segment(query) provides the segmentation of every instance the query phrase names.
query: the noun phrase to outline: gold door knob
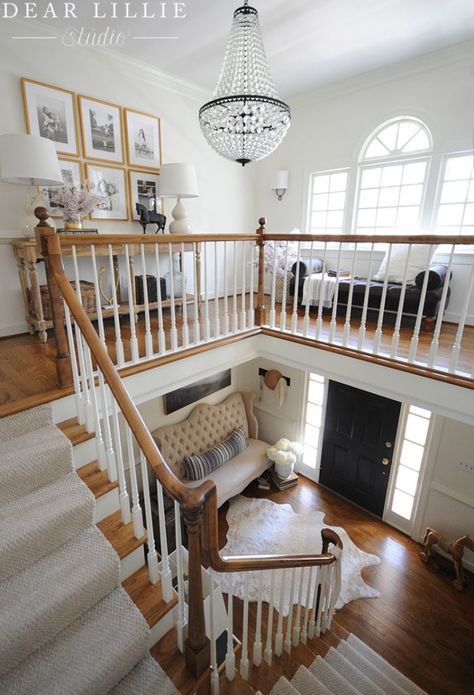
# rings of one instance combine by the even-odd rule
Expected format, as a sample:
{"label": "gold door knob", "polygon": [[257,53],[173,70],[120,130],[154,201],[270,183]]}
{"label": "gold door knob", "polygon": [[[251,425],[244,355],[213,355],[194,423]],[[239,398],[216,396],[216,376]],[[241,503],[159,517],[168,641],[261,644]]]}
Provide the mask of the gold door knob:
{"label": "gold door knob", "polygon": [[385,444],[386,448],[391,448],[392,446],[392,442],[388,441],[386,441]]}
{"label": "gold door knob", "polygon": [[382,464],[385,466],[388,466],[390,464],[390,460],[387,458],[385,456],[382,460]]}

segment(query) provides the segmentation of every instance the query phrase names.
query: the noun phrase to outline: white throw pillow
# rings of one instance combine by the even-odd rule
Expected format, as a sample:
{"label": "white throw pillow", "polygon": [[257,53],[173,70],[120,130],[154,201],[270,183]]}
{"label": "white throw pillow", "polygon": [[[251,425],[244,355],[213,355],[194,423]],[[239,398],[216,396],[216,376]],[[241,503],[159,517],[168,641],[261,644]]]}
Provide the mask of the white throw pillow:
{"label": "white throw pillow", "polygon": [[[402,283],[404,278],[406,264],[408,258],[407,284],[413,284],[417,275],[421,272],[426,270],[430,267],[431,261],[436,250],[436,246],[424,245],[417,245],[413,244],[409,253],[410,244],[395,244],[392,247],[388,272],[388,282],[398,283]],[[383,282],[387,274],[387,265],[389,252],[388,249],[377,272],[372,278],[379,282]]]}

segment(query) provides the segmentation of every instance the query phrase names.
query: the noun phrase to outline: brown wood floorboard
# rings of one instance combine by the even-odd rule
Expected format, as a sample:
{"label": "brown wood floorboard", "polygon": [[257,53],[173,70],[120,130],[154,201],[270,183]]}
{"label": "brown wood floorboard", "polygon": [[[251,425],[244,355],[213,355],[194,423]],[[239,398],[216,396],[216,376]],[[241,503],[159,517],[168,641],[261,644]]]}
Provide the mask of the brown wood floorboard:
{"label": "brown wood floorboard", "polygon": [[[42,344],[36,335],[24,334],[0,339],[0,417],[10,414],[12,406],[26,408],[73,393],[71,387],[61,391],[57,386],[54,357],[55,353],[54,339],[50,330],[47,343]],[[466,326],[462,344],[459,367],[470,375],[474,361],[474,326]],[[443,323],[440,339],[438,364],[442,367],[447,366],[457,327],[453,324]],[[432,330],[420,331],[418,357],[422,360],[427,358],[432,338]],[[401,326],[399,355],[405,358],[408,354],[412,332],[411,326]],[[112,319],[106,319],[105,324],[107,343],[110,356],[115,362],[115,333]],[[126,360],[131,359],[130,342],[130,325],[126,317],[122,317],[121,330]],[[145,317],[140,313],[136,327],[140,356],[145,356]],[[374,339],[376,322],[369,320],[363,349],[370,352]],[[388,353],[393,331],[393,326],[385,325],[383,329],[381,348]],[[167,348],[171,349],[171,317],[169,309],[163,312]],[[154,351],[158,351],[158,322],[155,310],[150,317]],[[351,323],[349,346],[356,347],[360,320],[354,318]],[[183,345],[182,328],[182,310],[175,312],[179,346]],[[194,335],[194,307],[188,306],[188,320],[191,342]],[[342,340],[345,317],[337,317],[336,340]],[[211,333],[215,326],[215,302],[209,301],[209,310]],[[321,337],[322,342],[327,340],[330,316],[325,315]],[[202,336],[204,328],[205,305],[201,303],[199,311],[199,321]],[[315,336],[316,316],[313,311],[310,317],[309,336]],[[223,299],[218,302],[220,330],[223,330]],[[298,320],[298,329],[303,330],[304,316],[301,311]],[[277,307],[276,325],[280,327],[280,307]],[[240,320],[241,295],[239,296],[237,311]],[[286,326],[290,327],[291,317],[289,311]],[[246,300],[247,311],[249,306],[249,296]]]}

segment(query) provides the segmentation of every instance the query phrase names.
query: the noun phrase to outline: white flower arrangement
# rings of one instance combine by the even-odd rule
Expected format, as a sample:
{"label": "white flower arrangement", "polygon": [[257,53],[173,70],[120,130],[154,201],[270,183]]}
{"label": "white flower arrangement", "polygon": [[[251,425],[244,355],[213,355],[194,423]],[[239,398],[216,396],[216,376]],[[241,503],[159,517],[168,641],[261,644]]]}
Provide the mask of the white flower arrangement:
{"label": "white flower arrangement", "polygon": [[95,209],[104,198],[91,192],[86,186],[62,186],[51,201],[60,206],[61,206],[65,220],[71,220],[85,217]]}
{"label": "white flower arrangement", "polygon": [[302,454],[303,448],[299,442],[291,441],[285,438],[281,438],[272,446],[267,449],[266,453],[268,458],[276,464],[276,466],[282,466],[281,470],[285,469],[289,471],[286,477],[290,475],[297,461],[298,456]]}

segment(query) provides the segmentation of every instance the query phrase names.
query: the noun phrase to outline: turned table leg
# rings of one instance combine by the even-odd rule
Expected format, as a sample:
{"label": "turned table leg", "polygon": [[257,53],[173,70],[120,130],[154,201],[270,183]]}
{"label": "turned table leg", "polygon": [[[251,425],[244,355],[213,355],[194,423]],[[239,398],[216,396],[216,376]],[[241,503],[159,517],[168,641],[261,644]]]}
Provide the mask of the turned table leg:
{"label": "turned table leg", "polygon": [[40,341],[43,343],[47,343],[47,337],[46,324],[43,311],[40,286],[36,266],[36,262],[32,260],[28,260],[28,272],[30,280],[31,296],[33,311],[36,318]]}

